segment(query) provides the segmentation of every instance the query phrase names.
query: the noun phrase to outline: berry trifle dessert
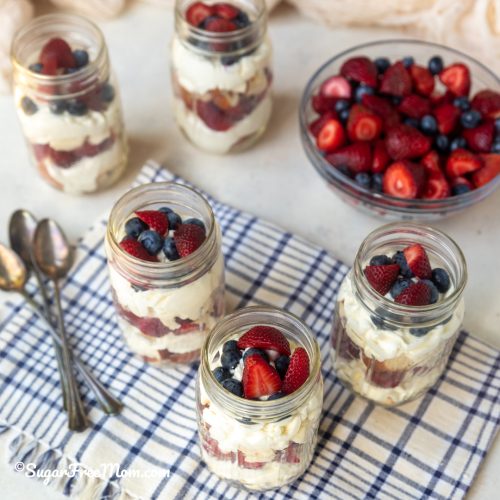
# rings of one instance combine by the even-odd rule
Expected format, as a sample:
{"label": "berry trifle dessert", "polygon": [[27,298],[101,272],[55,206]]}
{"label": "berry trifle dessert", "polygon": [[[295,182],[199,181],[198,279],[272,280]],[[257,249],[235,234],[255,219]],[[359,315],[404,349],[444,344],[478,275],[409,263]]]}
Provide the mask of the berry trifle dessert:
{"label": "berry trifle dessert", "polygon": [[384,406],[394,406],[417,398],[434,385],[443,372],[456,339],[464,316],[464,304],[462,296],[467,276],[463,254],[454,241],[441,232],[426,226],[399,223],[383,226],[370,234],[360,247],[353,268],[344,280],[338,294],[332,336],[332,354],[337,377],[351,390],[362,397]]}
{"label": "berry trifle dessert", "polygon": [[112,296],[117,313],[117,320],[130,350],[147,362],[160,365],[171,363],[189,363],[199,358],[200,350],[207,334],[224,313],[224,263],[221,251],[221,240],[220,231],[210,207],[204,198],[192,189],[176,183],[155,183],[138,187],[126,193],[115,205],[111,213],[106,238],[106,249]]}
{"label": "berry trifle dessert", "polygon": [[271,113],[272,102],[271,93],[272,74],[271,69],[271,45],[267,35],[267,16],[264,0],[244,0],[229,3],[211,2],[194,2],[190,0],[176,0],[176,29],[171,48],[171,71],[174,94],[174,109],[177,122],[184,133],[197,147],[213,153],[227,153],[245,148],[255,141],[265,129]]}
{"label": "berry trifle dessert", "polygon": [[319,347],[311,331],[295,316],[277,309],[261,307],[249,307],[238,311],[222,319],[210,334],[203,348],[197,384],[197,412],[201,454],[209,469],[221,478],[245,489],[259,491],[280,487],[295,480],[307,469],[314,452],[323,398]]}
{"label": "berry trifle dessert", "polygon": [[118,179],[125,169],[127,158],[127,148],[118,89],[111,73],[106,46],[102,34],[94,24],[80,17],[59,14],[38,17],[18,32],[13,43],[12,55],[14,67],[14,95],[19,117],[32,159],[42,177],[55,187],[69,193],[78,194],[93,192],[108,186]]}

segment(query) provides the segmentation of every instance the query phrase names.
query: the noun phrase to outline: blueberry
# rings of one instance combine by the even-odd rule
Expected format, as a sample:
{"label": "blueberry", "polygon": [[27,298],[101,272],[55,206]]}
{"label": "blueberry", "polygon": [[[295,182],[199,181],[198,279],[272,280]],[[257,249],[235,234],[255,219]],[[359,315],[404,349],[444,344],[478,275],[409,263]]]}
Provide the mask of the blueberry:
{"label": "blueberry", "polygon": [[277,392],[268,397],[267,401],[276,400],[282,398],[286,396],[286,394],[282,392]]}
{"label": "blueberry", "polygon": [[190,218],[186,220],[185,219],[184,224],[192,224],[196,225],[200,227],[205,231],[206,231],[205,225],[200,219],[194,218]]}
{"label": "blueberry", "polygon": [[459,148],[465,148],[467,145],[467,141],[462,137],[455,137],[457,138],[453,139],[450,145],[450,151],[453,151]]}
{"label": "blueberry", "polygon": [[229,369],[234,369],[238,364],[241,358],[241,352],[238,350],[231,350],[229,351],[223,352],[221,358],[221,363],[222,367]]}
{"label": "blueberry", "polygon": [[241,382],[233,378],[227,378],[229,379],[225,379],[222,383],[222,386],[227,390],[237,396],[242,397],[243,397],[243,387]]}
{"label": "blueberry", "polygon": [[405,278],[401,278],[403,279],[398,279],[393,285],[390,291],[391,297],[395,298],[399,295],[412,283],[411,279]]}
{"label": "blueberry", "polygon": [[335,110],[338,114],[339,113],[344,110],[348,110],[350,106],[350,102],[346,99],[339,99],[335,104]]}
{"label": "blueberry", "polygon": [[413,274],[408,265],[405,257],[403,251],[398,251],[392,256],[392,261],[400,266],[400,271],[401,275],[405,277],[410,278],[414,275]]}
{"label": "blueberry", "polygon": [[372,175],[372,181],[371,186],[372,190],[373,190],[377,192],[382,192],[383,190],[383,179],[384,177],[382,173],[377,173]]}
{"label": "blueberry", "polygon": [[476,110],[469,110],[464,112],[463,112],[460,118],[460,122],[464,128],[473,128],[480,124],[481,118],[481,114]]}
{"label": "blueberry", "polygon": [[437,122],[433,115],[424,115],[421,119],[420,124],[420,128],[424,134],[429,135],[433,135],[437,133],[438,129]]}
{"label": "blueberry", "polygon": [[470,107],[470,103],[469,99],[465,96],[459,96],[461,97],[456,97],[453,102],[453,105],[463,111],[467,111]]}
{"label": "blueberry", "polygon": [[415,118],[407,117],[403,120],[403,124],[411,126],[415,128],[418,128],[420,124],[419,120]]}
{"label": "blueberry", "polygon": [[89,61],[89,55],[87,51],[82,49],[77,49],[73,51],[73,56],[75,60],[76,66],[77,68],[81,68],[87,65]]}
{"label": "blueberry", "polygon": [[31,115],[35,114],[38,110],[38,108],[36,104],[35,104],[33,100],[26,96],[24,96],[21,100],[21,106],[23,110],[26,115]]}
{"label": "blueberry", "polygon": [[389,59],[385,57],[379,57],[374,60],[374,63],[377,69],[380,74],[385,73],[385,71],[389,68],[391,64]]}
{"label": "blueberry", "polygon": [[240,56],[222,56],[221,59],[221,63],[225,66],[230,66],[236,63],[240,58]]}
{"label": "blueberry", "polygon": [[439,56],[434,56],[429,60],[428,64],[428,68],[430,72],[434,75],[436,75],[440,73],[444,68],[444,64],[442,58]]}
{"label": "blueberry", "polygon": [[174,239],[172,237],[168,237],[164,239],[163,250],[164,254],[169,261],[174,261],[179,259],[180,257],[179,253],[178,253]]}
{"label": "blueberry", "polygon": [[372,95],[375,93],[375,89],[372,87],[366,85],[360,84],[355,90],[354,95],[355,99],[357,102],[361,102],[363,96],[366,95]]}
{"label": "blueberry", "polygon": [[410,56],[407,56],[403,58],[402,62],[406,69],[410,68],[415,62],[414,57]]}
{"label": "blueberry", "polygon": [[239,351],[236,340],[230,340],[223,344],[223,352],[234,351]]}
{"label": "blueberry", "polygon": [[340,112],[339,113],[339,118],[342,123],[346,123],[349,117],[350,112],[349,109],[345,109]]}
{"label": "blueberry", "polygon": [[58,99],[50,102],[49,107],[50,111],[54,114],[59,115],[63,113],[66,111],[67,105],[66,101]]}
{"label": "blueberry", "polygon": [[75,116],[82,116],[86,114],[87,112],[87,108],[86,104],[82,101],[76,100],[70,100],[67,104],[67,109],[69,113]]}
{"label": "blueberry", "polygon": [[437,302],[439,298],[439,292],[433,281],[427,279],[421,280],[423,284],[424,282],[430,288],[431,292],[431,294],[430,303],[433,304]]}
{"label": "blueberry", "polygon": [[369,264],[369,265],[374,266],[379,266],[388,265],[392,264],[392,260],[386,255],[375,255],[370,259]]}
{"label": "blueberry", "polygon": [[431,278],[438,291],[442,293],[446,293],[449,289],[450,285],[450,279],[448,274],[445,269],[440,268],[436,268],[432,270]]}
{"label": "blueberry", "polygon": [[174,211],[170,208],[165,206],[160,208],[159,207],[158,211],[162,212],[166,215],[168,215],[168,213],[172,213]]}
{"label": "blueberry", "polygon": [[444,153],[448,152],[450,144],[447,136],[443,134],[439,134],[436,138],[435,142],[437,150],[442,153]]}
{"label": "blueberry", "polygon": [[43,69],[43,64],[41,63],[34,63],[30,65],[29,66],[29,70],[36,73],[41,73]]}
{"label": "blueberry", "polygon": [[247,14],[241,10],[240,10],[238,14],[232,21],[240,29],[244,28],[250,25],[250,20]]}
{"label": "blueberry", "polygon": [[421,337],[425,335],[430,331],[431,331],[433,327],[425,327],[423,328],[410,328],[410,330],[409,330],[411,334],[417,337]]}
{"label": "blueberry", "polygon": [[385,324],[384,320],[380,316],[372,315],[371,314],[370,318],[373,324],[379,329],[380,329],[384,328],[384,324]]}
{"label": "blueberry", "polygon": [[283,380],[285,376],[290,362],[290,358],[289,357],[285,355],[281,355],[276,359],[275,363],[275,367],[277,371],[281,378]]}
{"label": "blueberry", "polygon": [[260,349],[256,348],[250,348],[245,351],[243,355],[243,359],[245,359],[249,356],[256,354],[260,355],[262,357],[267,361],[265,362],[269,362],[269,358],[266,352]]}
{"label": "blueberry", "polygon": [[396,106],[398,106],[400,105],[402,101],[402,97],[400,96],[392,96],[391,99],[392,103]]}
{"label": "blueberry", "polygon": [[125,231],[127,235],[136,240],[142,232],[148,229],[148,225],[141,220],[137,216],[128,220],[125,225]]}
{"label": "blueberry", "polygon": [[371,181],[371,175],[368,173],[364,172],[360,172],[355,175],[355,182],[361,186],[367,189],[371,188],[370,187]]}
{"label": "blueberry", "polygon": [[162,248],[164,243],[163,239],[160,234],[153,230],[148,229],[144,231],[139,235],[138,240],[150,255],[157,255]]}
{"label": "blueberry", "polygon": [[471,191],[471,189],[467,184],[463,183],[457,183],[459,184],[455,184],[452,188],[452,195],[455,196],[467,193]]}
{"label": "blueberry", "polygon": [[221,383],[225,380],[231,377],[231,373],[229,371],[222,367],[217,367],[212,372],[214,376],[219,383]]}
{"label": "blueberry", "polygon": [[106,82],[101,89],[100,93],[101,99],[105,102],[112,102],[115,96],[115,92],[114,88],[111,84],[107,83]]}
{"label": "blueberry", "polygon": [[336,169],[338,170],[344,175],[348,177],[348,178],[352,178],[353,175],[351,169],[346,165],[341,165]]}
{"label": "blueberry", "polygon": [[500,139],[496,139],[492,145],[491,150],[492,153],[500,154]]}
{"label": "blueberry", "polygon": [[182,224],[182,220],[180,216],[177,213],[173,212],[169,212],[168,214],[167,212],[167,217],[169,225],[169,230],[175,230],[179,227],[178,226]]}
{"label": "blueberry", "polygon": [[496,118],[494,124],[495,124],[495,128],[497,135],[500,134],[500,118]]}

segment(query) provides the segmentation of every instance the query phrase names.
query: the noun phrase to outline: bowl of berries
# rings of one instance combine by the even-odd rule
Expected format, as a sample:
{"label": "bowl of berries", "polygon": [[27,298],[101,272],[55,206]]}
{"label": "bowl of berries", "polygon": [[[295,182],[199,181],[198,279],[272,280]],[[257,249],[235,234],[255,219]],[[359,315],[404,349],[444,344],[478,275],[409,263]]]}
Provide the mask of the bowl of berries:
{"label": "bowl of berries", "polygon": [[372,215],[386,219],[430,220],[450,216],[484,199],[500,186],[500,78],[478,61],[456,50],[437,44],[414,40],[389,40],[363,44],[345,51],[328,60],[313,74],[304,91],[300,106],[300,123],[302,143],[307,156],[317,171],[343,200]]}

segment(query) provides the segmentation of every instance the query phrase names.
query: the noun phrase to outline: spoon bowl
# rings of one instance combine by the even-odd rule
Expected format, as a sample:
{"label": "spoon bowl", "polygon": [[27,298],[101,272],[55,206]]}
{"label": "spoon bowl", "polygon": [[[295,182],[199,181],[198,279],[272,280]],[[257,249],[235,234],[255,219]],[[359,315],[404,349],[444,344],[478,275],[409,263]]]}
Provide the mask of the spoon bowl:
{"label": "spoon bowl", "polygon": [[11,249],[0,243],[0,289],[8,292],[12,291],[21,292],[24,288],[28,276],[26,267],[20,257]]}
{"label": "spoon bowl", "polygon": [[12,213],[9,223],[9,236],[11,248],[17,253],[24,263],[28,271],[32,270],[33,266],[31,253],[34,236],[37,224],[37,220],[32,213],[24,209],[19,209]]}

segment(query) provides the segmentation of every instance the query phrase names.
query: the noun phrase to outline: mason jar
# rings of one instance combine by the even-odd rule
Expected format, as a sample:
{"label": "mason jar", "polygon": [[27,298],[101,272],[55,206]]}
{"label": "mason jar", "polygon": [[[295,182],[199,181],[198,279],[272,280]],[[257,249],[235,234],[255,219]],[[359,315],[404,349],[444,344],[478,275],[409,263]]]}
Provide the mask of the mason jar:
{"label": "mason jar", "polygon": [[[175,10],[175,33],[171,46],[171,75],[174,94],[173,105],[176,119],[182,131],[193,144],[209,152],[223,154],[247,148],[264,132],[270,116],[272,104],[271,91],[272,76],[271,63],[271,44],[267,34],[267,13],[264,0],[240,0],[229,3],[244,13],[239,16],[243,19],[234,31],[214,32],[192,25],[186,18],[186,12],[194,4],[193,0],[177,0]],[[204,5],[213,6],[217,2],[207,1]]]}
{"label": "mason jar", "polygon": [[[450,354],[459,333],[464,315],[464,301],[462,297],[467,278],[466,262],[460,248],[449,236],[431,227],[410,223],[393,223],[381,227],[369,234],[358,250],[353,267],[342,283],[337,297],[331,341],[333,362],[337,377],[349,389],[357,395],[383,406],[395,406],[417,398],[426,392],[434,385],[445,369]],[[412,306],[400,304],[375,291],[366,278],[363,270],[374,255],[392,255],[397,251],[416,243],[422,245],[426,251],[432,267],[445,269],[450,278],[450,288],[436,303],[423,306]]]}
{"label": "mason jar", "polygon": [[127,146],[117,83],[111,71],[106,43],[99,28],[88,20],[78,16],[65,14],[51,14],[36,18],[19,30],[14,39],[12,46],[13,79],[15,104],[31,159],[43,178],[53,186],[63,191],[74,194],[90,193],[104,188],[115,182],[124,171],[127,161]]}
{"label": "mason jar", "polygon": [[[258,306],[241,309],[227,316],[216,325],[209,335],[203,347],[196,389],[197,417],[201,455],[210,470],[218,476],[238,487],[253,491],[262,491],[280,487],[293,481],[305,472],[311,461],[315,449],[323,399],[323,386],[320,368],[320,353],[318,344],[313,333],[300,319],[291,314],[278,309]],[[309,376],[302,386],[287,396],[272,400],[261,400],[245,399],[226,390],[216,379],[212,371],[219,360],[223,346],[228,340],[236,339],[252,327],[262,325],[274,327],[283,333],[293,348],[300,346],[306,350],[310,361]]]}
{"label": "mason jar", "polygon": [[[209,204],[199,193],[186,186],[171,182],[159,182],[139,186],[125,193],[114,206],[110,214],[105,240],[111,289],[119,326],[131,351],[147,362],[158,365],[177,363],[191,363],[199,358],[201,348],[207,334],[224,314],[224,261],[221,249],[221,236],[219,227]],[[204,223],[206,230],[206,239],[196,251],[178,260],[151,262],[135,258],[121,248],[120,243],[125,237],[125,224],[137,210],[153,210],[168,206],[185,220],[189,218],[196,218]]]}

